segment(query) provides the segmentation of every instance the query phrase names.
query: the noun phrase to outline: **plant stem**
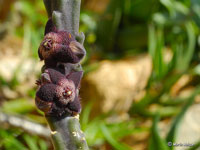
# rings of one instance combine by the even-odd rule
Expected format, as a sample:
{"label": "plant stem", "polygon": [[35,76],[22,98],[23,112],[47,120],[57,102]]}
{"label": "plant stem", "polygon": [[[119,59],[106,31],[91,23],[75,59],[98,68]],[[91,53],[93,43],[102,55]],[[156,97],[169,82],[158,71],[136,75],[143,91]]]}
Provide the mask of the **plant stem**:
{"label": "plant stem", "polygon": [[[64,117],[59,117],[45,116],[48,123],[51,129],[52,140],[54,145],[54,149],[57,150],[87,150],[89,149],[83,133],[80,128],[79,117],[79,115],[73,117],[69,115],[65,115]],[[76,37],[79,42],[83,44],[84,40],[84,35],[83,33],[79,34],[79,24],[80,10],[81,0],[44,0],[44,3],[47,10],[48,16],[52,18],[54,23],[59,30],[66,30]]]}
{"label": "plant stem", "polygon": [[79,34],[79,24],[80,12],[81,0],[44,0],[44,3],[49,17],[51,17],[56,26],[59,30],[66,30],[72,33],[72,35],[76,36],[77,40],[81,43],[83,44],[85,38],[83,33]]}
{"label": "plant stem", "polygon": [[50,126],[52,133],[52,139],[54,146],[55,149],[58,150],[88,150],[88,147],[86,142],[85,137],[82,131],[81,131],[78,117],[74,117],[66,116],[60,119],[53,117],[47,117],[46,115],[46,118]]}

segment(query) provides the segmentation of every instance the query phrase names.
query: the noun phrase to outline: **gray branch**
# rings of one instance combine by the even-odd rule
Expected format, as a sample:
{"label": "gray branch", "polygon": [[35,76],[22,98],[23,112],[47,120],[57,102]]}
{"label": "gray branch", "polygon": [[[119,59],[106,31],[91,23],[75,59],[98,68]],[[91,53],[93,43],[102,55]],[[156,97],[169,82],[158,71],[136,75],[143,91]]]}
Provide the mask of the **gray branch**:
{"label": "gray branch", "polygon": [[13,127],[22,129],[29,133],[35,134],[41,136],[48,138],[50,137],[50,130],[46,127],[34,122],[28,120],[20,116],[7,114],[2,112],[0,112],[0,122],[1,126],[7,125]]}

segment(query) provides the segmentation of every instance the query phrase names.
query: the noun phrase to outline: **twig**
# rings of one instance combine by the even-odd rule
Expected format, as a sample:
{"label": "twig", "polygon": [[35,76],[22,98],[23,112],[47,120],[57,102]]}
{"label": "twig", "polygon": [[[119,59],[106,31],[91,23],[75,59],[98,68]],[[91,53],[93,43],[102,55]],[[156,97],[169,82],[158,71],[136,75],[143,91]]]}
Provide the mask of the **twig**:
{"label": "twig", "polygon": [[12,115],[1,112],[0,113],[0,124],[3,125],[8,125],[13,127],[20,128],[26,131],[27,132],[38,135],[48,138],[50,137],[50,130],[44,126],[41,125],[37,123],[35,123],[26,119],[16,115]]}

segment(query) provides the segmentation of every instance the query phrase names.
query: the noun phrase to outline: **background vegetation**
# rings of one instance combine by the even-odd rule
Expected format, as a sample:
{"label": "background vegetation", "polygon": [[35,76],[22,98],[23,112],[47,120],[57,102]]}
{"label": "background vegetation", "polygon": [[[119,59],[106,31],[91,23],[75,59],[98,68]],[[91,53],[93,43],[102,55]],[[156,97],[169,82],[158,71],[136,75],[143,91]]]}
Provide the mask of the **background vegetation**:
{"label": "background vegetation", "polygon": [[[200,71],[199,59],[200,55],[200,0],[100,0],[82,0],[82,5],[80,21],[80,31],[84,32],[86,37],[85,42],[85,46],[87,50],[87,57],[82,63],[85,71],[85,75],[81,91],[83,108],[80,121],[82,128],[86,135],[87,140],[91,150],[127,150],[131,149],[136,150],[165,150],[174,149],[175,147],[169,147],[167,142],[176,142],[179,127],[185,115],[192,106],[199,106],[200,98],[199,99],[200,90],[199,81]],[[0,149],[4,150],[23,150],[27,149],[34,150],[42,150],[53,149],[46,126],[46,122],[42,116],[42,112],[36,109],[34,105],[34,99],[36,88],[34,84],[35,80],[39,75],[42,62],[38,63],[37,49],[43,37],[44,27],[47,20],[47,15],[42,0],[0,0],[0,97]],[[121,111],[117,109],[110,109],[106,111],[104,109],[108,104],[105,102],[101,104],[101,99],[95,91],[93,97],[87,88],[91,83],[87,79],[106,62],[117,64],[121,62],[126,62],[128,67],[130,60],[134,60],[136,64],[143,60],[144,55],[149,57],[147,68],[142,68],[143,72],[152,67],[150,75],[142,77],[137,83],[138,87],[143,79],[148,81],[141,90],[143,91],[142,96],[136,97],[131,97],[128,109]],[[196,139],[193,147],[180,147],[187,149],[197,149],[200,145],[200,140]],[[113,78],[113,82],[129,83],[129,80],[125,78],[121,81]],[[111,68],[109,68],[109,75],[115,74]],[[138,90],[131,89],[129,93],[133,93]],[[112,108],[119,101],[113,101]],[[137,70],[134,65],[130,68]]]}

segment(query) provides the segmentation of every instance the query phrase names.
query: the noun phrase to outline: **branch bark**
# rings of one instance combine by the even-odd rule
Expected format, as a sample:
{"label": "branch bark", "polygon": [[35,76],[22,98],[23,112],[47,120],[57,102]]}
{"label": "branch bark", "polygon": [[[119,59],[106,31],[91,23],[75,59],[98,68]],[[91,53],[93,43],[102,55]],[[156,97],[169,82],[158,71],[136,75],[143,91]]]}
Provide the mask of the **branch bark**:
{"label": "branch bark", "polygon": [[5,125],[6,126],[17,128],[19,128],[25,130],[26,132],[41,136],[46,138],[50,138],[50,130],[46,127],[42,125],[31,121],[27,119],[22,117],[22,116],[7,114],[3,112],[0,111],[0,125],[3,126]]}

